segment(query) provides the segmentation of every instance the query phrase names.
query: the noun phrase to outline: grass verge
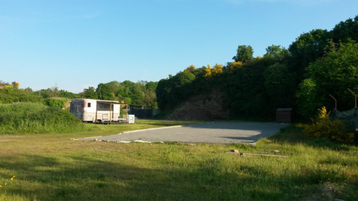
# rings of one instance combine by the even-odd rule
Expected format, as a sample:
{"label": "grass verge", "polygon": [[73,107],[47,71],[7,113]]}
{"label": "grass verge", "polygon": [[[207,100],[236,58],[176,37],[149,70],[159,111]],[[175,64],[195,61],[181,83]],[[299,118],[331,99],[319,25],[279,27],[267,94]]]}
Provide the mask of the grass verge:
{"label": "grass verge", "polygon": [[[68,138],[118,133],[127,130],[178,124],[180,122],[166,121],[147,121],[143,120],[133,125],[96,125],[88,124],[93,130],[88,132],[65,134],[37,135],[0,135],[0,195],[0,200],[115,200],[276,200],[331,200],[335,199],[350,200],[358,200],[358,196],[355,191],[358,187],[358,148],[351,146],[334,146],[311,143],[309,139],[301,139],[300,131],[293,127],[281,130],[275,137],[268,139],[260,139],[256,146],[233,144],[229,145],[199,144],[194,145],[173,143],[161,144],[142,144],[138,143],[124,144],[97,142],[93,141],[89,142],[70,141]],[[288,155],[288,158],[264,157],[239,157],[233,154],[227,153],[231,149],[237,149],[241,152],[248,153],[273,153],[278,150],[279,154]]]}

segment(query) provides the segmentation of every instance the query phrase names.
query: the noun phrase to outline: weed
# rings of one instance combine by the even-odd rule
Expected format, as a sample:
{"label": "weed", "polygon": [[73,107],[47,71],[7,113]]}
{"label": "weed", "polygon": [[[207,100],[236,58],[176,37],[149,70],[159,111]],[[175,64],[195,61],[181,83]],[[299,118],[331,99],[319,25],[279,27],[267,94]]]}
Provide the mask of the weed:
{"label": "weed", "polygon": [[0,188],[2,188],[10,184],[10,183],[7,182],[12,182],[14,180],[15,176],[13,176],[9,179],[8,177],[8,179],[4,179],[0,184]]}

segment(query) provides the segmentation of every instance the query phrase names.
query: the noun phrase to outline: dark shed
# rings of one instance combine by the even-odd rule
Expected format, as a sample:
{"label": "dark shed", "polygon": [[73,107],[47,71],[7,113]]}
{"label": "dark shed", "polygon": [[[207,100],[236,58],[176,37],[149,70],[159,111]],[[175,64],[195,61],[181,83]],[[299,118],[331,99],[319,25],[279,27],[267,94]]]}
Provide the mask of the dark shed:
{"label": "dark shed", "polygon": [[293,119],[293,109],[291,108],[278,108],[276,111],[276,122],[279,123],[291,123]]}

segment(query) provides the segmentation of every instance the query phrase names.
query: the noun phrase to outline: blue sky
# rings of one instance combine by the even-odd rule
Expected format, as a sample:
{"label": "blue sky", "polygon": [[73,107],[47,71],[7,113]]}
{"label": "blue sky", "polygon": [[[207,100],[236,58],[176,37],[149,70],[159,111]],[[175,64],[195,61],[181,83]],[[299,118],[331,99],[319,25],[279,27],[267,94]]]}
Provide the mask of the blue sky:
{"label": "blue sky", "polygon": [[7,82],[18,81],[21,88],[29,87],[35,90],[51,88],[57,85],[61,89],[77,93],[88,87],[115,80],[121,82],[125,80],[136,82],[140,80],[155,81],[165,78],[170,74],[175,74],[192,64],[197,67],[231,62],[238,45],[251,45],[254,50],[254,56],[262,56],[270,44],[280,45],[287,48],[301,34],[316,29],[325,29],[330,30],[339,22],[357,16],[358,0],[352,0],[0,0],[0,80]]}

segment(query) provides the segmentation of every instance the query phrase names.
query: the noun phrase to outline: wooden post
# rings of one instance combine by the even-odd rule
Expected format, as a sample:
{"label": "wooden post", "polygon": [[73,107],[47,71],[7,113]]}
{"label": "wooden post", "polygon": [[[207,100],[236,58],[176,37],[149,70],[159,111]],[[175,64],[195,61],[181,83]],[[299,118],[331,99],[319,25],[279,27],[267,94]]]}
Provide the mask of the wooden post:
{"label": "wooden post", "polygon": [[267,154],[263,154],[247,153],[242,153],[237,150],[230,150],[232,151],[228,153],[233,153],[239,156],[262,156],[277,157],[289,157],[286,155],[277,155]]}
{"label": "wooden post", "polygon": [[112,109],[113,103],[110,103],[110,124],[112,120]]}
{"label": "wooden post", "polygon": [[96,99],[96,107],[95,120],[94,122],[97,122],[98,108],[98,101]]}
{"label": "wooden post", "polygon": [[354,97],[355,95],[355,108],[357,108],[357,94],[356,94],[351,90],[348,88],[348,89],[353,95]]}
{"label": "wooden post", "polygon": [[128,104],[126,104],[126,122],[129,123],[128,110]]}
{"label": "wooden post", "polygon": [[330,94],[328,95],[330,95],[333,100],[334,98],[335,104],[335,108],[337,111],[337,100]]}
{"label": "wooden post", "polygon": [[354,134],[354,143],[357,148],[358,145],[358,128],[356,128]]}

